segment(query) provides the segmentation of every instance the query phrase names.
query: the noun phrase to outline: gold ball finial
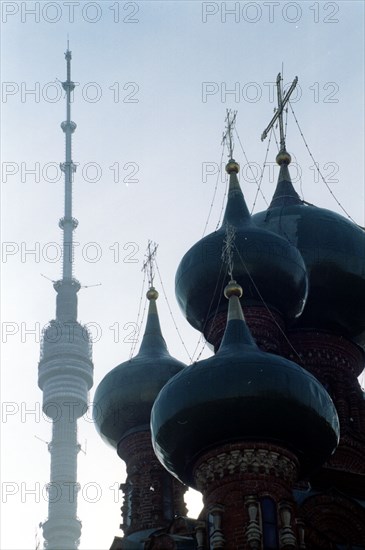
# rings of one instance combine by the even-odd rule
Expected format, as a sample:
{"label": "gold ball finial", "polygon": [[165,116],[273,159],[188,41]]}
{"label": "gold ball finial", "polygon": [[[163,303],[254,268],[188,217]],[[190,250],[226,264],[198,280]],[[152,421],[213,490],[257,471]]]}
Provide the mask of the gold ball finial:
{"label": "gold ball finial", "polygon": [[240,169],[240,167],[238,163],[233,159],[230,159],[225,168],[227,173],[230,174],[233,172],[238,173],[239,173]]}
{"label": "gold ball finial", "polygon": [[147,291],[146,296],[148,300],[157,300],[159,296],[159,294],[157,290],[153,287],[152,287]]}
{"label": "gold ball finial", "polygon": [[227,299],[228,299],[232,296],[237,296],[238,298],[242,298],[243,292],[242,288],[235,280],[231,280],[227,285],[224,290],[224,294]]}
{"label": "gold ball finial", "polygon": [[280,151],[279,152],[276,157],[276,160],[277,164],[281,166],[283,164],[289,165],[291,162],[291,156],[285,149]]}

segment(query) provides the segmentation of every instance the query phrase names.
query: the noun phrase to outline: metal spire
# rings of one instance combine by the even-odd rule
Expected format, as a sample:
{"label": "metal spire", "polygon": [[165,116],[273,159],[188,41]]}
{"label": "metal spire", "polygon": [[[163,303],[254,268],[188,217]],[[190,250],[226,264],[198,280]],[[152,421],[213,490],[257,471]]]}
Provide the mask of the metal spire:
{"label": "metal spire", "polygon": [[65,57],[67,64],[67,80],[62,82],[62,86],[66,93],[66,120],[61,123],[61,127],[65,135],[65,149],[66,155],[65,162],[60,164],[60,168],[64,172],[65,190],[64,217],[60,220],[59,224],[63,232],[63,270],[62,275],[63,281],[72,280],[73,248],[73,230],[77,227],[78,223],[76,219],[72,217],[72,191],[73,175],[76,170],[76,166],[72,160],[72,135],[76,128],[76,124],[71,119],[71,93],[74,89],[75,85],[71,78],[71,60],[72,56],[69,47],[69,41],[67,41],[67,49],[65,53]]}
{"label": "metal spire", "polygon": [[286,151],[285,138],[283,126],[283,110],[296,86],[298,81],[298,77],[296,76],[291,85],[289,89],[283,99],[282,94],[281,77],[281,73],[278,73],[276,82],[277,88],[277,94],[278,106],[274,115],[272,119],[267,127],[264,131],[261,136],[261,141],[263,141],[267,136],[277,119],[279,119],[280,139],[280,152]]}
{"label": "metal spire", "polygon": [[235,126],[237,111],[232,111],[231,109],[227,109],[227,115],[225,120],[226,122],[226,129],[223,134],[222,141],[222,145],[226,144],[228,149],[229,159],[233,159],[234,144],[233,137],[233,131]]}
{"label": "metal spire", "polygon": [[59,226],[63,231],[63,254],[62,279],[54,283],[54,287],[57,292],[56,318],[60,321],[77,321],[77,293],[80,288],[80,283],[73,276],[73,232],[78,225],[78,221],[72,216],[72,195],[73,175],[76,170],[76,166],[72,159],[72,135],[76,128],[76,123],[71,120],[71,93],[74,89],[75,85],[71,78],[71,62],[72,56],[69,47],[69,41],[67,41],[67,49],[65,53],[65,57],[67,65],[67,77],[66,81],[62,82],[62,86],[66,93],[66,120],[61,123],[61,127],[65,135],[65,162],[60,163],[60,167],[64,174],[64,182],[65,186],[64,197],[64,217],[59,220]]}

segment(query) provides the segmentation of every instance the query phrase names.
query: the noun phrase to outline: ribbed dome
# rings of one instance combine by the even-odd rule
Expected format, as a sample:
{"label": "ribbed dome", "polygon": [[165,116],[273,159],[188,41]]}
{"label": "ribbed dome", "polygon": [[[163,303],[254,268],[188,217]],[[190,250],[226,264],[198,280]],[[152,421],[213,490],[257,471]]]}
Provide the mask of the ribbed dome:
{"label": "ribbed dome", "polygon": [[253,223],[238,182],[236,170],[230,168],[238,165],[231,160],[227,167],[230,172],[230,180],[228,198],[224,219],[221,228],[197,242],[184,256],[177,270],[175,288],[178,303],[189,323],[195,328],[202,332],[208,321],[219,312],[227,310],[227,304],[222,297],[222,289],[227,282],[226,270],[223,266],[221,258],[227,223],[235,228],[235,248],[233,258],[235,275],[238,282],[245,290],[245,305],[263,305],[259,292],[268,306],[279,311],[286,318],[296,318],[303,309],[307,292],[307,279],[304,261],[296,248],[288,243],[286,239],[258,227]]}
{"label": "ribbed dome", "polygon": [[361,344],[365,344],[365,231],[341,215],[326,209],[305,205],[299,198],[292,185],[287,165],[281,165],[278,185],[271,203],[267,211],[254,214],[253,219],[258,226],[283,236],[301,252],[307,268],[309,281],[309,292],[307,302],[303,313],[295,323],[298,327],[328,330],[339,333]]}
{"label": "ribbed dome", "polygon": [[183,482],[194,488],[193,470],[195,462],[204,452],[224,444],[245,441],[273,443],[290,450],[298,457],[302,474],[306,474],[320,466],[333,452],[337,446],[339,430],[337,413],[330,397],[322,385],[309,373],[294,363],[278,356],[262,352],[256,345],[243,319],[239,297],[233,292],[230,298],[227,327],[219,350],[213,357],[191,365],[168,382],[157,397],[151,413],[151,427],[154,449],[162,464],[174,475]]}
{"label": "ribbed dome", "polygon": [[100,383],[95,393],[93,415],[96,427],[102,438],[114,447],[117,447],[119,441],[129,433],[140,430],[149,430],[150,414],[153,403],[160,390],[169,379],[185,367],[183,363],[170,356],[161,332],[156,303],[158,293],[152,288],[147,294],[150,301],[146,327],[139,353],[132,359],[121,364],[108,373]]}

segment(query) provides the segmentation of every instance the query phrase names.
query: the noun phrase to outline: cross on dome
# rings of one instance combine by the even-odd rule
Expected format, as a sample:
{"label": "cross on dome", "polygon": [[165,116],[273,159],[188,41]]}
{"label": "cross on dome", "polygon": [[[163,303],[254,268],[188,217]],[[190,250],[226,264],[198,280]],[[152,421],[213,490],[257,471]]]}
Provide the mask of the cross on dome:
{"label": "cross on dome", "polygon": [[285,138],[283,124],[283,113],[285,105],[288,103],[290,97],[296,86],[298,81],[298,77],[296,76],[291,85],[289,89],[283,99],[282,94],[282,88],[281,84],[282,80],[281,73],[278,73],[276,81],[278,106],[272,119],[267,127],[263,132],[261,136],[261,141],[265,141],[264,140],[275,123],[278,119],[279,124],[280,136],[280,149],[279,154],[277,160],[278,164],[281,164],[280,160],[280,156],[284,153],[290,158],[285,158],[286,164],[289,164],[291,160],[290,155],[287,154],[286,149]]}

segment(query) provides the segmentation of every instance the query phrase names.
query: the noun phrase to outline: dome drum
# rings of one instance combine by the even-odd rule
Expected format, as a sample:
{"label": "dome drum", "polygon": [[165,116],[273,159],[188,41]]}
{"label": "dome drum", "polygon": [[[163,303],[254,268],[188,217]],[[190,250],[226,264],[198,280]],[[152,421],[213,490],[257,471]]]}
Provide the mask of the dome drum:
{"label": "dome drum", "polygon": [[198,490],[203,493],[206,509],[210,499],[212,504],[217,501],[216,492],[224,484],[230,485],[234,482],[236,491],[240,485],[240,494],[250,496],[254,494],[258,495],[261,491],[266,497],[268,490],[268,477],[272,483],[271,490],[278,500],[287,499],[291,497],[288,487],[292,487],[298,478],[299,465],[296,456],[288,450],[270,443],[236,442],[223,445],[203,453],[195,463],[193,474]]}
{"label": "dome drum", "polygon": [[[288,333],[288,337],[293,346],[301,355],[304,366],[322,382],[321,374],[327,372],[331,373],[335,370],[339,375],[342,370],[347,378],[355,379],[359,377],[365,368],[365,351],[362,347],[343,337],[329,332],[316,329],[293,328]],[[287,358],[292,352],[292,348],[286,349],[284,354]]]}
{"label": "dome drum", "polygon": [[[282,355],[284,340],[283,332],[284,330],[284,325],[282,317],[279,313],[271,308],[269,312],[265,306],[252,306],[243,306],[244,317],[258,347],[262,350],[266,352]],[[223,337],[227,321],[227,311],[220,311],[207,321],[204,331],[204,336],[209,344],[213,345],[215,352],[218,350]]]}

